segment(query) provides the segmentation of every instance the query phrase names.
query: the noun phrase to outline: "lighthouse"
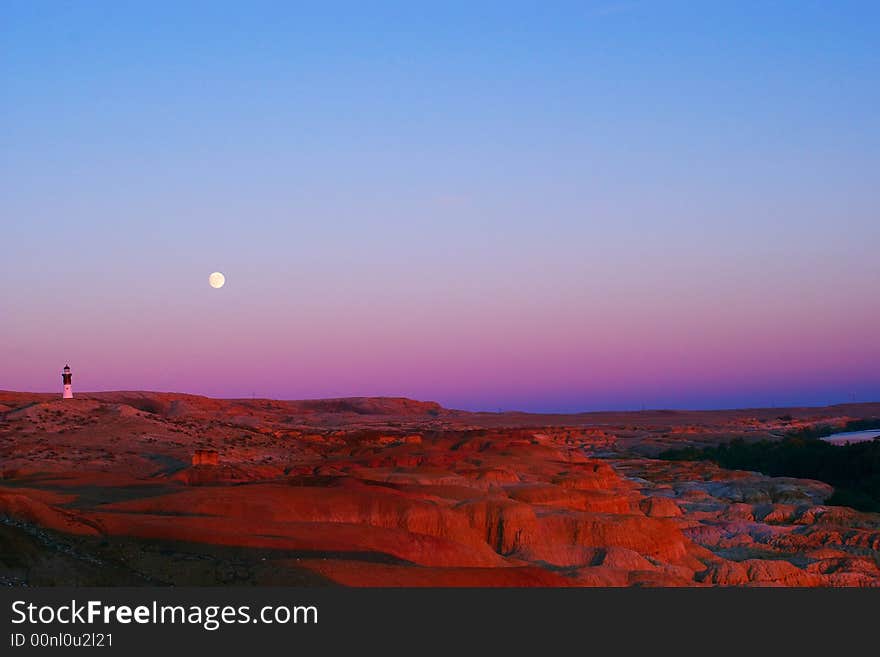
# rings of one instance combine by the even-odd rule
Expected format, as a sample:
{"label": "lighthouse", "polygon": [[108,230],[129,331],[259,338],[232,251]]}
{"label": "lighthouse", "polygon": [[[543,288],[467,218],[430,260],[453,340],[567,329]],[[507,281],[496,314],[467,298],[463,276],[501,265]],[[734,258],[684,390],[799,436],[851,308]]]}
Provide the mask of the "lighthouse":
{"label": "lighthouse", "polygon": [[63,369],[62,375],[63,383],[63,399],[69,399],[73,398],[72,385],[72,374],[69,365],[66,365]]}

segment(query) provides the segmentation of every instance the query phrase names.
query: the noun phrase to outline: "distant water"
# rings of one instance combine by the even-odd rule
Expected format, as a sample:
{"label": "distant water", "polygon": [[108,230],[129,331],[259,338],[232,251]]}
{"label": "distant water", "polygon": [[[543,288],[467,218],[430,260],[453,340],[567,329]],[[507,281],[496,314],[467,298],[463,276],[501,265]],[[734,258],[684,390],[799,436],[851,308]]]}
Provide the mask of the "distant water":
{"label": "distant water", "polygon": [[880,435],[880,430],[865,430],[863,431],[857,431],[836,433],[822,438],[822,440],[835,445],[843,445],[868,441],[872,440]]}

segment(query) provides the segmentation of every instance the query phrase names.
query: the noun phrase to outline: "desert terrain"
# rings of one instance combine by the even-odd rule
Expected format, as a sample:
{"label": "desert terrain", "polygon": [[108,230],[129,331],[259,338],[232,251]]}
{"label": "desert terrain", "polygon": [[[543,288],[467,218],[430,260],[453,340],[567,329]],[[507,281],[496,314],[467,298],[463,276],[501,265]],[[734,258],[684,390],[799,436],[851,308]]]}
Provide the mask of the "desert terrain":
{"label": "desert terrain", "polygon": [[821,408],[752,409],[732,411],[656,411],[543,415],[454,411],[432,403],[390,397],[307,401],[223,400],[181,394],[142,392],[85,393],[69,401],[50,394],[0,392],[0,585],[62,585],[565,586],[880,586],[880,515],[826,504],[834,489],[825,482],[724,469],[711,462],[658,460],[657,455],[670,448],[713,446],[739,437],[745,441],[776,440],[795,429],[880,417],[880,404],[852,404]]}

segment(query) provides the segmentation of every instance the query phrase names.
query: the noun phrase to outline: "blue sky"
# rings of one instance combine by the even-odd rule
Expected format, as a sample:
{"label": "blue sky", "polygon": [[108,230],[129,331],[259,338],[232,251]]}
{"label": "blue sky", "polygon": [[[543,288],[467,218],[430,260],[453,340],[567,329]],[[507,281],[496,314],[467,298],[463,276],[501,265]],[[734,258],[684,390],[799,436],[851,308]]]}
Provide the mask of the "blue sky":
{"label": "blue sky", "polygon": [[[880,397],[877,340],[880,137],[877,29],[880,7],[870,2],[658,2],[350,3],[5,2],[0,9],[3,237],[0,243],[4,352],[0,389],[55,389],[59,359],[79,362],[78,381],[90,388],[161,388],[214,394],[301,397],[354,394],[402,394],[464,407],[572,410],[578,408],[809,403]],[[216,268],[227,273],[229,287],[212,296],[204,280]]]}

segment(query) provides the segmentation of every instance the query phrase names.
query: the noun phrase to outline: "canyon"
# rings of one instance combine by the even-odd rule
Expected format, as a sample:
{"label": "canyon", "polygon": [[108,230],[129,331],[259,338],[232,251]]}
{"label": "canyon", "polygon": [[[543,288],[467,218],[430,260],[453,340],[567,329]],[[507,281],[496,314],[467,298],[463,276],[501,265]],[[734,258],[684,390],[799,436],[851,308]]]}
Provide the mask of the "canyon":
{"label": "canyon", "polygon": [[796,429],[880,416],[880,404],[850,404],[820,408],[615,412],[571,414],[477,413],[446,409],[434,403],[392,397],[288,401],[258,399],[226,400],[172,393],[136,392],[85,393],[66,400],[47,394],[0,391],[0,583],[8,585],[109,585],[490,586],[880,586],[880,515],[826,504],[833,487],[818,481],[724,469],[708,461],[676,462],[656,458],[664,449],[715,445],[732,440],[775,440]]}

